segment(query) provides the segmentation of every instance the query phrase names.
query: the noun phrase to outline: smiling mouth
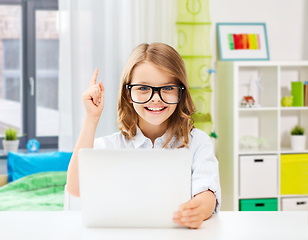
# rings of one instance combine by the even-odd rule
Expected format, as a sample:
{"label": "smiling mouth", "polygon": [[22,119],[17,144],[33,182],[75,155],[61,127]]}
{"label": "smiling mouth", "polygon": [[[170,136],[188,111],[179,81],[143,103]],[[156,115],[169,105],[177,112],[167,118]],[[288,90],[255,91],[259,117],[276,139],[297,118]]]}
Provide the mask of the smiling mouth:
{"label": "smiling mouth", "polygon": [[164,107],[152,108],[145,107],[145,109],[147,109],[149,111],[155,112],[159,112],[164,110],[168,107]]}

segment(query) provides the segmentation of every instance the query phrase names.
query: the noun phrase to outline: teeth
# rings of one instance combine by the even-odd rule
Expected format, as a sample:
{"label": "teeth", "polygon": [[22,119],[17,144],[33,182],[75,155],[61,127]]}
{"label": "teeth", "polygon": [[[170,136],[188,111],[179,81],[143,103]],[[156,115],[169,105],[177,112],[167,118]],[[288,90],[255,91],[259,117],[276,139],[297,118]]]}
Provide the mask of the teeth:
{"label": "teeth", "polygon": [[154,111],[159,111],[165,108],[148,108],[149,110]]}

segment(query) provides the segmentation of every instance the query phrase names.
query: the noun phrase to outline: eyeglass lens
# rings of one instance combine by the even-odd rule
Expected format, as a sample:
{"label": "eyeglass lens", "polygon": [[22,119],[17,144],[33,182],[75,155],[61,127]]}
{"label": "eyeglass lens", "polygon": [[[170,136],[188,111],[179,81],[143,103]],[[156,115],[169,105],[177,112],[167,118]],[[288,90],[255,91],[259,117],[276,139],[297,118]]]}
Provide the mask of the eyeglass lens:
{"label": "eyeglass lens", "polygon": [[[149,101],[152,96],[153,89],[151,87],[147,86],[132,86],[131,89],[131,97],[134,102],[143,103]],[[160,89],[160,93],[161,97],[164,102],[172,104],[173,103],[178,103],[181,97],[182,90],[180,87],[176,86],[166,86]]]}

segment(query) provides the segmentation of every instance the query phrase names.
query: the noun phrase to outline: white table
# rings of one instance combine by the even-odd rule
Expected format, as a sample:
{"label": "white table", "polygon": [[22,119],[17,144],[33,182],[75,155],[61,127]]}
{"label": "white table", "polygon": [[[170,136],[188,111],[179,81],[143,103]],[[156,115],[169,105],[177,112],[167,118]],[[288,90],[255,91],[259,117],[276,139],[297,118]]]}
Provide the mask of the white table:
{"label": "white table", "polygon": [[97,239],[138,240],[185,240],[206,240],[217,239],[230,240],[234,239],[239,240],[252,240],[256,239],[267,240],[307,240],[307,227],[308,212],[221,212],[203,223],[199,229],[148,229],[132,229],[119,228],[91,229],[85,228],[82,224],[81,213],[72,211],[70,212],[65,211],[63,212],[0,212],[0,240],[18,240],[22,239],[41,240],[49,239],[56,240],[74,240],[85,239],[93,240]]}

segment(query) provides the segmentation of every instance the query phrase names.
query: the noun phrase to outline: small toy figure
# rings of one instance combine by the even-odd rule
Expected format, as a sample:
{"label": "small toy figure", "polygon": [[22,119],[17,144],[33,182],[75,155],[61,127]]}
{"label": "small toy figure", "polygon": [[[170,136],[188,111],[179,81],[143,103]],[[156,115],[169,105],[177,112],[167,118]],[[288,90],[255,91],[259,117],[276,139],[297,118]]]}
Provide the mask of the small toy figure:
{"label": "small toy figure", "polygon": [[241,106],[244,107],[248,107],[252,108],[250,107],[255,107],[255,101],[253,97],[251,96],[244,96],[242,100],[241,101]]}
{"label": "small toy figure", "polygon": [[281,106],[284,107],[292,107],[293,103],[293,96],[286,96],[282,98],[281,102]]}
{"label": "small toy figure", "polygon": [[[262,72],[259,73],[256,80],[253,79],[257,76],[253,75],[252,75],[249,82],[242,84],[239,85],[242,86],[247,86],[248,88],[247,97],[254,96],[253,103],[251,106],[244,104],[244,106],[249,107],[257,107],[255,108],[261,107],[259,100],[260,94],[260,90],[263,91],[265,91],[264,90],[260,83],[262,75]],[[254,83],[256,84],[254,88]]]}

